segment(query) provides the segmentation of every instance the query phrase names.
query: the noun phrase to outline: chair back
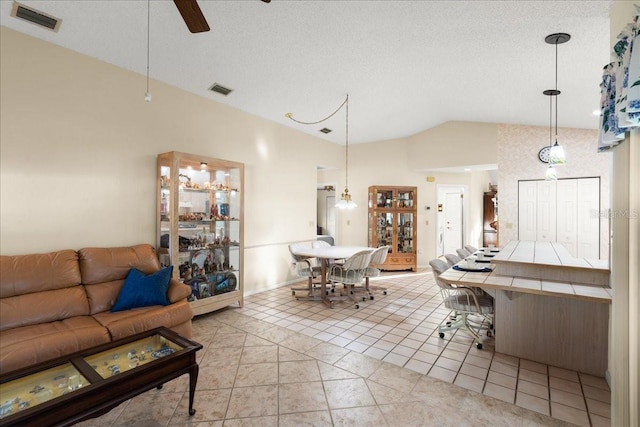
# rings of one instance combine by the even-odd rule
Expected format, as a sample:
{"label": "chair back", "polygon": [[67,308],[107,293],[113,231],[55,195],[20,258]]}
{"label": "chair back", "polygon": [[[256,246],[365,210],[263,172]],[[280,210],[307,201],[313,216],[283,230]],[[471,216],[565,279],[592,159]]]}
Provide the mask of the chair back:
{"label": "chair back", "polygon": [[331,245],[330,243],[323,240],[318,240],[316,241],[312,241],[311,245],[313,248],[326,247],[330,247]]}
{"label": "chair back", "polygon": [[471,255],[471,252],[470,252],[463,248],[459,248],[461,249],[456,249],[456,253],[463,259]]}
{"label": "chair back", "polygon": [[364,250],[358,252],[354,254],[346,260],[342,266],[342,270],[363,270],[369,265],[371,257],[372,251],[370,250]]}
{"label": "chair back", "polygon": [[442,289],[451,289],[452,286],[443,281],[439,279],[439,276],[449,268],[448,263],[440,259],[432,259],[429,263],[433,273],[436,282],[438,286]]}
{"label": "chair back", "polygon": [[471,253],[469,254],[472,254],[478,251],[478,248],[475,247],[471,245],[465,245],[464,248],[465,249]]}
{"label": "chair back", "polygon": [[390,246],[383,246],[376,249],[371,252],[370,266],[377,267],[383,264],[387,257]]}
{"label": "chair back", "polygon": [[463,258],[455,254],[445,254],[444,256],[449,266],[450,267],[461,261]]}

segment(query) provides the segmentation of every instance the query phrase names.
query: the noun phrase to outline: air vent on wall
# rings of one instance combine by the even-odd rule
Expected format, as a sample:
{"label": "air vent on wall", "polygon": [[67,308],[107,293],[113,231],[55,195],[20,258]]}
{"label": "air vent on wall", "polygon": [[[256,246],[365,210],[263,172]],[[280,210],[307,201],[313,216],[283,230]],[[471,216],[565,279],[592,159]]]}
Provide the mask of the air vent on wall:
{"label": "air vent on wall", "polygon": [[320,132],[327,134],[331,132],[332,132],[332,130],[325,127],[325,128],[320,129]]}
{"label": "air vent on wall", "polygon": [[37,25],[57,32],[61,23],[61,19],[57,18],[16,2],[14,2],[11,14],[11,16],[22,19]]}
{"label": "air vent on wall", "polygon": [[226,96],[233,91],[233,90],[216,83],[215,83],[208,89],[212,91],[223,95]]}

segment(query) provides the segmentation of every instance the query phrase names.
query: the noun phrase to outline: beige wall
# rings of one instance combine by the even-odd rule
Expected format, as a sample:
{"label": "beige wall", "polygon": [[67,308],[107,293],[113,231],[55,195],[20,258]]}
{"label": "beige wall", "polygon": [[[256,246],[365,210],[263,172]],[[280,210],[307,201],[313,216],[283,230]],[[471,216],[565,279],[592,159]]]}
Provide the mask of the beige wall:
{"label": "beige wall", "polygon": [[[538,160],[538,151],[549,143],[549,127],[510,125],[499,125],[497,135],[498,141],[499,213],[499,227],[500,239],[503,244],[518,238],[518,180],[543,179],[547,166]],[[559,143],[564,147],[568,164],[556,167],[558,178],[601,177],[601,211],[605,213],[610,206],[610,177],[611,153],[597,153],[597,131],[593,130],[558,128]],[[609,224],[606,215],[601,215],[600,255],[604,260],[609,258],[609,244],[608,240]]]}

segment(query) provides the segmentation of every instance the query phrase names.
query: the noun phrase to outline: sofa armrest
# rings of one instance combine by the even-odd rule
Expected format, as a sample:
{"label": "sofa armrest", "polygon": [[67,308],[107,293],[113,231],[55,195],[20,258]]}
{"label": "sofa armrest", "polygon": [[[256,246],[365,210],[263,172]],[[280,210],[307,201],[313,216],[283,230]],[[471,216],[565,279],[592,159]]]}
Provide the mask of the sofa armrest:
{"label": "sofa armrest", "polygon": [[175,279],[171,279],[169,285],[168,294],[168,298],[171,303],[175,303],[184,299],[188,297],[192,292],[189,286],[182,283]]}

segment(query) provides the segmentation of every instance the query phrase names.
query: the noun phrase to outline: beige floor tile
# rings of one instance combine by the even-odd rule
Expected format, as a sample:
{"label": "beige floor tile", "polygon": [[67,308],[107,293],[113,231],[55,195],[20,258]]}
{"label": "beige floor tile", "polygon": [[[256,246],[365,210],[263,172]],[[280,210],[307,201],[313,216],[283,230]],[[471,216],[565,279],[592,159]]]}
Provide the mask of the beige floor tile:
{"label": "beige floor tile", "polygon": [[483,368],[468,364],[464,363],[461,367],[459,373],[474,377],[479,379],[486,380],[488,373],[488,368]]}
{"label": "beige floor tile", "polygon": [[427,374],[432,367],[433,365],[428,363],[413,359],[411,359],[403,366],[406,368],[419,373],[422,374]]}
{"label": "beige floor tile", "polygon": [[443,381],[447,383],[453,383],[456,377],[457,371],[448,369],[438,366],[433,366],[431,370],[428,372],[427,376]]}
{"label": "beige floor tile", "polygon": [[381,366],[383,362],[374,358],[357,353],[352,352],[341,358],[341,359],[334,363],[334,366],[361,376],[367,378],[371,375]]}
{"label": "beige floor tile", "polygon": [[468,354],[464,360],[464,364],[474,365],[475,366],[488,369],[490,367],[491,363],[491,359],[487,358],[480,357],[475,355]]}
{"label": "beige floor tile", "polygon": [[426,426],[447,425],[466,426],[469,421],[462,418],[458,411],[454,411],[455,406],[447,406],[435,405],[424,402],[410,402],[406,403],[397,403],[384,405],[380,405],[379,408],[387,421],[388,425],[396,427],[407,426]]}
{"label": "beige floor tile", "polygon": [[235,387],[232,392],[229,401],[226,418],[241,418],[262,416],[277,415],[278,411],[278,385],[268,385],[266,386],[242,387]]}
{"label": "beige floor tile", "polygon": [[590,425],[589,419],[587,413],[578,409],[563,405],[559,403],[555,402],[551,402],[551,416],[555,418],[575,424],[580,426],[589,427]]}
{"label": "beige floor tile", "polygon": [[469,392],[462,402],[457,405],[453,410],[458,411],[467,418],[471,419],[473,426],[511,427],[521,424],[523,409],[515,405],[504,402],[502,400],[472,392]]}
{"label": "beige floor tile", "polygon": [[321,378],[317,360],[309,360],[307,361],[296,361],[280,362],[278,365],[278,380],[280,384],[299,382],[321,381]]}
{"label": "beige floor tile", "polygon": [[463,388],[474,391],[481,394],[485,383],[483,380],[470,376],[460,373],[458,373],[455,379],[454,384]]}
{"label": "beige floor tile", "polygon": [[392,426],[395,424],[388,424],[378,406],[370,406],[364,407],[342,409],[334,409],[330,411],[333,418],[333,426],[377,426]]}
{"label": "beige floor tile", "polygon": [[338,368],[321,361],[317,361],[320,374],[321,380],[325,381],[332,380],[340,379],[359,378],[360,376],[346,370]]}
{"label": "beige floor tile", "polygon": [[517,378],[494,371],[489,371],[487,378],[487,382],[495,384],[512,389],[516,389]]}
{"label": "beige floor tile", "polygon": [[222,367],[208,366],[200,367],[197,381],[196,390],[208,390],[233,387],[238,367],[238,365],[231,365],[220,368]]}
{"label": "beige floor tile", "polygon": [[356,379],[333,380],[323,382],[327,400],[330,409],[350,408],[355,407],[375,405],[375,401],[365,382],[361,377]]}
{"label": "beige floor tile", "polygon": [[611,406],[610,404],[587,398],[587,406],[589,414],[595,414],[607,418],[611,418]]}
{"label": "beige floor tile", "polygon": [[278,363],[259,363],[255,364],[244,364],[239,365],[237,372],[234,387],[240,387],[254,386],[261,385],[278,384]]}
{"label": "beige floor tile", "polygon": [[550,388],[550,401],[555,402],[581,410],[586,411],[586,406],[584,396],[556,389]]}
{"label": "beige floor tile", "polygon": [[483,394],[510,403],[514,403],[515,397],[515,390],[495,384],[487,382],[483,391]]}
{"label": "beige floor tile", "polygon": [[375,400],[378,405],[392,403],[404,403],[410,401],[421,401],[420,398],[382,385],[370,380],[365,380],[366,383]]}
{"label": "beige floor tile", "polygon": [[491,362],[490,370],[493,371],[514,377],[517,377],[518,373],[518,368],[515,366],[498,361],[495,359]]}
{"label": "beige floor tile", "polygon": [[305,383],[299,383],[283,384],[279,386],[279,413],[282,414],[302,412],[317,411],[328,410],[328,404],[326,399],[322,382],[309,382]]}
{"label": "beige floor tile", "polygon": [[[245,346],[242,352],[240,360],[241,364],[255,363],[276,362],[278,361],[278,347],[275,345],[271,345],[267,346],[261,345],[263,346]],[[253,335],[248,335],[247,341],[248,339]]]}
{"label": "beige floor tile", "polygon": [[606,403],[611,403],[611,393],[610,391],[592,387],[587,385],[583,385],[582,388],[585,397],[596,400]]}
{"label": "beige floor tile", "polygon": [[524,393],[518,391],[516,395],[516,405],[546,415],[550,415],[550,405],[548,400],[544,399]]}
{"label": "beige floor tile", "polygon": [[519,361],[517,357],[507,355],[500,353],[495,353],[493,359],[494,362],[498,362],[510,365],[517,367],[519,363]]}
{"label": "beige floor tile", "polygon": [[349,350],[340,347],[334,344],[328,343],[322,343],[306,351],[305,354],[306,354],[316,359],[325,361],[332,364],[339,360],[347,354],[349,353]]}
{"label": "beige floor tile", "polygon": [[582,384],[590,386],[595,388],[599,388],[603,390],[610,390],[609,386],[604,377],[596,377],[591,375],[580,373],[579,376]]}
{"label": "beige floor tile", "polygon": [[519,380],[517,386],[517,391],[520,392],[535,396],[542,399],[549,400],[549,387],[533,383],[523,380]]}
{"label": "beige floor tile", "polygon": [[209,345],[209,349],[213,348],[230,347],[243,347],[246,339],[247,333],[217,333],[211,340]]}
{"label": "beige floor tile", "polygon": [[608,418],[599,416],[594,414],[590,414],[590,418],[592,426],[593,427],[611,427],[611,420]]}
{"label": "beige floor tile", "polygon": [[243,351],[243,347],[224,347],[220,348],[209,348],[199,362],[199,367],[214,366],[218,367],[230,365],[238,365]]}
{"label": "beige floor tile", "polygon": [[246,338],[244,346],[246,347],[255,346],[269,346],[276,347],[276,345],[272,342],[265,339],[252,334],[248,334]]}
{"label": "beige floor tile", "polygon": [[550,377],[555,377],[575,382],[579,382],[578,372],[574,371],[565,369],[552,366],[548,366]]}
{"label": "beige floor tile", "polygon": [[297,413],[287,414],[281,414],[279,417],[278,427],[292,427],[307,426],[328,427],[333,426],[330,412],[327,410],[322,411],[317,411]]}
{"label": "beige floor tile", "polygon": [[523,380],[535,383],[544,386],[548,386],[549,382],[548,375],[539,373],[521,368],[519,371],[518,376],[519,380]]}
{"label": "beige floor tile", "polygon": [[460,361],[441,356],[436,361],[434,365],[443,368],[455,371],[457,372],[460,368],[462,364],[462,362]]}
{"label": "beige floor tile", "polygon": [[395,389],[398,390],[407,392],[411,391],[418,381],[422,376],[421,374],[386,363],[381,363],[374,373],[367,377],[371,380]]}
{"label": "beige floor tile", "polygon": [[536,372],[541,374],[546,375],[548,374],[547,365],[540,363],[524,359],[520,359],[520,369],[526,369],[530,371]]}
{"label": "beige floor tile", "polygon": [[582,395],[582,389],[579,383],[576,383],[572,381],[564,380],[559,378],[553,377],[549,377],[549,386],[551,389],[555,389],[576,394],[578,395]]}
{"label": "beige floor tile", "polygon": [[402,367],[409,361],[409,357],[404,356],[394,353],[388,353],[382,360],[385,362],[401,367]]}
{"label": "beige floor tile", "polygon": [[283,362],[283,361],[306,360],[313,360],[312,357],[296,351],[287,348],[282,346],[278,346],[278,361]]}
{"label": "beige floor tile", "polygon": [[223,420],[226,416],[232,389],[220,389],[218,390],[205,390],[196,392],[194,399],[194,408],[196,412],[193,416],[189,416],[188,411],[188,401],[189,403],[188,393],[184,393],[176,410],[170,418],[170,425],[174,425],[183,426],[189,423],[204,422]]}
{"label": "beige floor tile", "polygon": [[[264,417],[253,417],[249,418],[229,419],[224,420],[224,427],[278,427],[278,416],[266,416]],[[191,425],[188,427],[199,427],[196,425]]]}

